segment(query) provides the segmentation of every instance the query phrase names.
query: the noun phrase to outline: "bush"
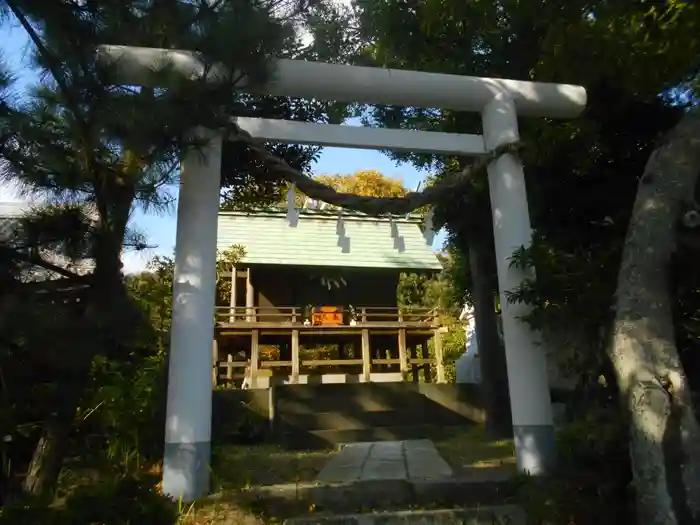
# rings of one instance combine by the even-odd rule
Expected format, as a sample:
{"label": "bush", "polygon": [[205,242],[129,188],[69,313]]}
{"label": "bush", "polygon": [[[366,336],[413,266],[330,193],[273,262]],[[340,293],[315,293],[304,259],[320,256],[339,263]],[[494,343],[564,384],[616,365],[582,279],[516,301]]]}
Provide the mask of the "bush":
{"label": "bush", "polygon": [[178,518],[178,510],[174,503],[156,490],[157,477],[153,476],[123,476],[107,482],[80,487],[66,499],[61,515],[61,525],[174,525]]}
{"label": "bush", "polygon": [[166,360],[163,352],[138,359],[135,363],[127,363],[101,358],[95,358],[93,383],[97,386],[89,397],[88,406],[96,408],[85,411],[86,426],[95,434],[103,437],[107,455],[110,460],[123,463],[126,456],[137,458],[139,463],[147,464],[158,460],[162,454],[162,445],[164,437],[164,424],[157,423],[165,420],[166,388]]}
{"label": "bush", "polygon": [[269,420],[265,418],[252,407],[252,403],[240,401],[240,408],[228,416],[220,424],[219,428],[214,429],[217,439],[230,444],[239,444],[243,445],[254,444],[264,442],[269,439]]}
{"label": "bush", "polygon": [[561,462],[564,468],[574,469],[598,467],[608,468],[617,471],[629,471],[630,465],[629,460],[627,432],[621,417],[616,409],[606,409],[588,413],[586,417],[570,423],[558,431],[557,441]]}
{"label": "bush", "polygon": [[263,442],[270,438],[270,425],[268,417],[268,400],[267,395],[255,390],[248,390],[244,391],[232,389],[218,390],[213,393],[212,406],[212,440],[217,443],[238,444],[251,444]]}
{"label": "bush", "polygon": [[20,524],[33,525],[60,525],[59,516],[57,512],[49,506],[47,502],[43,500],[31,498],[24,498],[23,500],[5,504],[0,510],[0,525],[16,525]]}
{"label": "bush", "polygon": [[65,501],[63,505],[53,508],[44,500],[29,498],[7,505],[0,510],[0,525],[138,525],[175,525],[178,519],[178,509],[174,503],[156,490],[157,477],[153,476],[123,476],[106,482],[78,487]]}
{"label": "bush", "polygon": [[634,523],[633,505],[628,488],[631,480],[631,475],[626,428],[615,410],[606,409],[591,414],[562,428],[558,433],[559,468],[552,476],[543,479],[525,478],[517,493],[518,502],[523,506],[533,523],[545,525],[611,525],[619,523]]}

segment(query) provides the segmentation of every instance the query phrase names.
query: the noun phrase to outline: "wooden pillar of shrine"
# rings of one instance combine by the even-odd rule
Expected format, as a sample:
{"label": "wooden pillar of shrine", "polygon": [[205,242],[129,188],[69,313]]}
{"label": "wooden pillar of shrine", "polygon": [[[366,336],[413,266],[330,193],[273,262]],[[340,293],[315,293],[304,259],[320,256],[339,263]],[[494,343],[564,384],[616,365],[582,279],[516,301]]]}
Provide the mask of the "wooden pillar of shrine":
{"label": "wooden pillar of shrine", "polygon": [[219,358],[218,353],[218,342],[215,336],[212,343],[212,388],[215,389],[218,385],[218,362]]}
{"label": "wooden pillar of shrine", "polygon": [[406,340],[406,328],[400,328],[398,334],[399,367],[403,382],[406,381],[408,377],[408,360]]}
{"label": "wooden pillar of shrine", "polygon": [[235,322],[236,318],[237,294],[237,268],[233,265],[231,272],[231,286],[230,299],[229,322],[231,323]]}
{"label": "wooden pillar of shrine", "polygon": [[252,268],[248,267],[246,273],[246,320],[249,322],[254,322],[256,319],[254,305],[255,307],[255,302],[254,298],[255,296],[254,289],[252,281],[252,276],[251,269]]}
{"label": "wooden pillar of shrine", "polygon": [[437,374],[436,383],[445,383],[445,374],[443,353],[442,344],[442,333],[441,329],[437,329],[434,333],[434,347],[436,363]]}
{"label": "wooden pillar of shrine", "polygon": [[371,356],[369,330],[366,328],[362,328],[362,359],[363,361],[362,370],[363,382],[370,382],[371,366]]}
{"label": "wooden pillar of shrine", "polygon": [[251,330],[251,350],[250,373],[250,380],[251,388],[256,388],[258,383],[259,357],[259,330]]}
{"label": "wooden pillar of shrine", "polygon": [[291,384],[298,384],[299,380],[300,365],[299,344],[299,330],[292,330],[291,341],[291,359],[292,365],[291,370]]}

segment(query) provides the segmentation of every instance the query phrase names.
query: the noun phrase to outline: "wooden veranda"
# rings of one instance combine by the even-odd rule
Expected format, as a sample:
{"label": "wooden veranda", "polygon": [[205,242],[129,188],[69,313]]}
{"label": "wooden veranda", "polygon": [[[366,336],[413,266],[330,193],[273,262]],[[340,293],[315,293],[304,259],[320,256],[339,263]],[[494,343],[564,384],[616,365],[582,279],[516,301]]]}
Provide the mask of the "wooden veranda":
{"label": "wooden veranda", "polygon": [[[216,313],[213,380],[215,384],[237,384],[244,376],[247,367],[252,388],[264,388],[272,384],[341,383],[418,381],[420,376],[427,381],[445,382],[441,337],[442,331],[436,311],[423,308],[358,307],[346,312],[339,308],[313,312],[301,307],[217,307]],[[343,355],[338,359],[306,359],[301,349],[315,345],[337,345]],[[280,348],[280,359],[262,359],[260,348],[264,345],[272,345]],[[431,356],[427,344],[433,340],[433,351]]]}

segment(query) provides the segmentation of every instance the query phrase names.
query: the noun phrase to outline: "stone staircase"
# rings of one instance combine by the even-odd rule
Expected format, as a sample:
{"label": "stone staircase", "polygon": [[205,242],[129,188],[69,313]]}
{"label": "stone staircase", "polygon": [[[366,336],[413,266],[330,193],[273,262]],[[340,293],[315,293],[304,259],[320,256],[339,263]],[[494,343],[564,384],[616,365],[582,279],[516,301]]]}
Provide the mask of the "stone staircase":
{"label": "stone staircase", "polygon": [[483,417],[475,390],[456,385],[419,384],[407,383],[376,383],[372,384],[308,385],[280,386],[276,388],[274,416],[276,434],[282,443],[292,448],[315,448],[355,442],[417,439],[438,436],[445,428],[472,425]]}
{"label": "stone staircase", "polygon": [[[215,391],[213,398],[213,435],[215,440],[228,443],[238,432],[237,428],[245,421],[271,431],[269,438],[291,448],[302,449],[326,448],[347,442],[401,440],[442,437],[446,429],[458,428],[484,422],[484,409],[475,385],[395,382],[391,383],[318,384],[282,385],[264,389]],[[553,400],[564,399],[570,394],[552,390]],[[262,436],[254,438],[258,443]]]}

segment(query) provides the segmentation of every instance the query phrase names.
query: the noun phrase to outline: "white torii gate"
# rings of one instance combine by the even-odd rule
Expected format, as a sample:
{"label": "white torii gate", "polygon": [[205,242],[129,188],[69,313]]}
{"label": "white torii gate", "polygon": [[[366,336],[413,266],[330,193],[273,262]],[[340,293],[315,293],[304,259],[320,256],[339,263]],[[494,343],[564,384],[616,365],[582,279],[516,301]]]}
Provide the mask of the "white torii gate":
{"label": "white torii gate", "polygon": [[[580,115],[586,104],[586,90],[579,86],[483,78],[288,60],[276,61],[276,74],[265,90],[270,95],[481,112],[484,135],[475,135],[379,129],[261,119],[239,118],[237,124],[257,138],[279,142],[355,148],[404,150],[476,157],[519,138],[517,115],[568,119]],[[211,425],[211,381],[217,225],[220,197],[222,136],[213,130],[202,132],[211,139],[203,151],[186,152],[182,160],[177,224],[172,329],[170,355],[163,478],[164,492],[172,497],[193,500],[208,492]],[[509,303],[505,293],[518,287],[529,275],[510,265],[509,258],[517,247],[530,245],[532,237],[522,162],[508,153],[490,163],[488,173],[497,267],[518,470],[535,475],[545,472],[555,461],[555,437],[545,355],[534,332],[518,319],[529,311],[527,305]],[[201,78],[206,70],[195,52],[119,46],[101,46],[98,57],[117,66],[123,85],[146,85],[154,66],[168,64],[187,78]],[[215,83],[224,70],[210,67],[207,71],[208,79]]]}

